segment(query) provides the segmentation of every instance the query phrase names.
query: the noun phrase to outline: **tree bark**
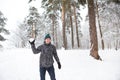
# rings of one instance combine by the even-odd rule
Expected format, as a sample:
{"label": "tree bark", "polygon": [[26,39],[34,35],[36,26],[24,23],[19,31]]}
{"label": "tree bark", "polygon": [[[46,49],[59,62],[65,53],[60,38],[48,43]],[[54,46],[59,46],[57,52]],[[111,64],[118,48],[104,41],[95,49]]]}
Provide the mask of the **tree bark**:
{"label": "tree bark", "polygon": [[32,26],[32,38],[36,38],[35,29],[35,23],[33,23]]}
{"label": "tree bark", "polygon": [[76,13],[76,9],[75,5],[73,5],[74,11],[74,15],[76,28],[76,32],[77,42],[77,47],[79,48],[80,47],[79,40],[78,27],[77,18]]}
{"label": "tree bark", "polygon": [[65,4],[66,0],[62,0],[62,25],[63,31],[62,29],[63,33],[63,46],[66,50],[67,48],[66,35],[65,30],[66,32],[65,23]]}
{"label": "tree bark", "polygon": [[55,43],[55,39],[54,36],[55,38],[54,34],[55,30],[54,31],[55,24],[54,13],[52,16],[52,33],[53,39],[53,43]]}
{"label": "tree bark", "polygon": [[72,15],[71,8],[71,4],[69,2],[70,12],[70,18],[71,30],[71,38],[72,48],[74,48],[74,39],[73,26]]}
{"label": "tree bark", "polygon": [[87,0],[88,2],[88,11],[89,17],[89,21],[90,29],[89,27],[90,34],[90,38],[91,46],[90,55],[96,59],[98,60],[102,60],[101,59],[98,53],[98,41],[97,36],[96,23],[95,17],[94,4],[94,0]]}
{"label": "tree bark", "polygon": [[104,43],[102,31],[100,21],[98,9],[98,5],[96,0],[96,10],[97,14],[96,12],[98,19],[98,25],[99,27],[101,40],[102,48],[104,51]]}
{"label": "tree bark", "polygon": [[119,40],[117,38],[115,46],[115,50],[118,50]]}
{"label": "tree bark", "polygon": [[73,31],[73,27],[72,16],[70,14],[70,18],[71,28],[71,36],[72,48],[74,48],[74,38]]}
{"label": "tree bark", "polygon": [[56,41],[56,47],[58,50],[58,40],[57,35],[58,37],[57,30],[57,26],[55,29]]}

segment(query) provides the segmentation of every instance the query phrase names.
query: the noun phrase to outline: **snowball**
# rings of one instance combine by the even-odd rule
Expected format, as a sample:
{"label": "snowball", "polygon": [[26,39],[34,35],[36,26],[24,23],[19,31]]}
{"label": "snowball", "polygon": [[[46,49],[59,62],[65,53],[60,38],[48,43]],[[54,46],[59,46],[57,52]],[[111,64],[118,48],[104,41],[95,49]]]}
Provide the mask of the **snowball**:
{"label": "snowball", "polygon": [[29,41],[32,42],[36,39],[33,38],[30,38]]}

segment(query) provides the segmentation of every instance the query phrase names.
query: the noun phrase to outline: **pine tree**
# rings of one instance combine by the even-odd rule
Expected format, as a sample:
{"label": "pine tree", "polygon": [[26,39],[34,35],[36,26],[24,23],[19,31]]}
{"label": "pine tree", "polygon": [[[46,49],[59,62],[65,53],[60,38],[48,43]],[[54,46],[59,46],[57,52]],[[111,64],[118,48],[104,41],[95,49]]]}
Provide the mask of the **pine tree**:
{"label": "pine tree", "polygon": [[32,38],[36,38],[36,33],[37,35],[36,31],[36,27],[39,21],[40,17],[38,11],[35,7],[30,7],[29,12],[30,12],[26,19],[27,20],[27,24],[30,26],[31,30],[30,29],[31,33],[30,33]]}
{"label": "pine tree", "polygon": [[90,0],[92,1],[88,0],[88,11],[89,17],[89,21],[90,29],[89,27],[90,34],[90,38],[91,46],[90,55],[94,57],[94,58],[98,60],[101,59],[98,53],[98,43],[97,34],[96,25],[95,16],[95,12],[94,7],[95,9],[94,4],[94,0]]}
{"label": "pine tree", "polygon": [[[0,12],[0,33],[10,34],[8,33],[10,32],[6,29],[5,28],[6,23],[7,19],[7,17],[6,19],[1,11]],[[6,40],[1,34],[0,37],[0,41],[5,41]],[[2,46],[1,44],[0,46]]]}
{"label": "pine tree", "polygon": [[[77,0],[79,1],[73,0],[42,0],[42,6],[45,10],[47,14],[47,16],[51,16],[50,18],[52,21],[53,26],[51,27],[53,27],[52,30],[52,34],[54,37],[55,33],[54,34],[55,30],[55,24],[54,26],[55,21],[59,18],[54,19],[56,16],[57,18],[56,14],[57,10],[59,13],[57,13],[58,15],[61,11],[61,16],[58,17],[61,17],[62,25],[62,32],[61,30],[62,34],[62,42],[63,42],[62,46],[66,49],[68,48],[68,43],[67,39],[69,37],[65,35],[70,35],[66,32],[69,31],[70,26],[69,28],[70,25],[71,27],[71,33],[70,31],[71,36],[71,40],[72,48],[74,47],[74,41],[75,43],[74,39],[74,35],[76,31],[77,39],[77,46],[80,47],[79,37],[80,35],[78,29],[79,26],[77,25],[80,24],[76,22],[78,21],[77,18],[77,14],[78,16],[77,12],[74,13],[75,17],[74,15],[75,19],[75,21],[73,21],[74,19],[72,19],[73,13],[72,11],[76,9],[77,8],[79,8],[78,5],[81,4],[83,5],[86,4],[86,0]],[[80,3],[78,4],[73,6],[72,4],[74,3]],[[76,27],[73,28],[73,24],[75,23]],[[74,9],[72,9],[71,6],[74,7],[76,8]],[[74,28],[76,28],[76,30],[74,33]],[[53,37],[53,41],[55,40]],[[32,0],[30,0],[31,3]],[[67,21],[69,22],[66,22]]]}
{"label": "pine tree", "polygon": [[[45,23],[44,17],[41,16],[38,12],[37,8],[33,7],[30,7],[29,9],[29,13],[27,17],[25,17],[24,21],[18,25],[17,31],[14,36],[18,38],[19,40],[19,42],[12,40],[14,43],[16,47],[21,47],[19,48],[23,47],[21,48],[28,47],[29,47],[28,42],[28,40],[32,37],[36,39],[36,41],[34,42],[39,43],[43,43],[43,39],[42,41],[44,34],[44,33],[46,29],[44,29],[45,27],[44,21]],[[38,40],[39,39],[41,40]]]}
{"label": "pine tree", "polygon": [[119,36],[120,32],[120,26],[119,28],[120,22],[119,24],[120,20],[120,13],[119,15],[120,11],[120,7],[119,3],[112,1],[108,1],[104,2],[105,1],[101,2],[98,2],[99,8],[99,16],[102,33],[103,34],[104,44],[105,48],[109,48],[109,49],[113,48],[118,49],[120,48],[119,44],[120,40]]}
{"label": "pine tree", "polygon": [[98,23],[100,33],[101,43],[103,51],[104,49],[104,42],[103,38],[102,27],[100,23],[100,17],[98,8],[99,6],[98,7],[98,2],[96,0],[96,11]]}

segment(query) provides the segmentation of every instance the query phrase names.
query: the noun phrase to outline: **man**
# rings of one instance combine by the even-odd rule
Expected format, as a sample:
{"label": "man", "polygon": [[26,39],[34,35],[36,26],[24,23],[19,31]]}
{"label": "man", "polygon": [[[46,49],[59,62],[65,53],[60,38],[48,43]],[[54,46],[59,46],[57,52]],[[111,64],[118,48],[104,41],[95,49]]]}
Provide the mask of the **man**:
{"label": "man", "polygon": [[47,70],[50,76],[51,80],[56,80],[55,75],[55,73],[53,63],[54,63],[53,56],[57,62],[59,70],[60,68],[61,70],[61,66],[60,61],[57,54],[55,46],[51,44],[51,38],[49,34],[48,33],[45,37],[44,42],[45,43],[41,45],[37,48],[36,48],[34,43],[35,41],[36,40],[31,41],[33,42],[29,41],[31,45],[33,53],[36,54],[41,52],[40,57],[40,74],[41,80],[45,80],[45,76]]}

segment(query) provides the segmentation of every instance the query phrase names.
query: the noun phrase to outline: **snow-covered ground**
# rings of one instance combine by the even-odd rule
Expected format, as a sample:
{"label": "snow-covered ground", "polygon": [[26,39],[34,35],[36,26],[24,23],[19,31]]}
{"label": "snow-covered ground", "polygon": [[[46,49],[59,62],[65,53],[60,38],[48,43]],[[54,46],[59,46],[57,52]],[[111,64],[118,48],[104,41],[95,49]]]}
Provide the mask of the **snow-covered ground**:
{"label": "snow-covered ground", "polygon": [[[62,68],[60,71],[57,67],[56,61],[54,64],[55,64],[56,79],[59,80],[120,80],[120,51],[111,50],[99,51],[99,53],[103,61],[99,61],[94,59],[90,56],[89,55],[89,50],[66,50],[68,51],[62,50],[58,50],[58,54],[60,58],[62,66]],[[0,51],[0,80],[40,80],[39,73],[39,54],[34,55],[31,50],[32,49],[4,49],[6,50]],[[46,76],[46,80],[50,80],[50,79],[47,72]]]}

